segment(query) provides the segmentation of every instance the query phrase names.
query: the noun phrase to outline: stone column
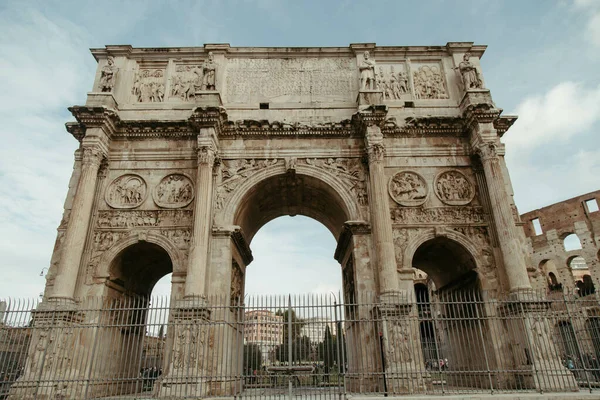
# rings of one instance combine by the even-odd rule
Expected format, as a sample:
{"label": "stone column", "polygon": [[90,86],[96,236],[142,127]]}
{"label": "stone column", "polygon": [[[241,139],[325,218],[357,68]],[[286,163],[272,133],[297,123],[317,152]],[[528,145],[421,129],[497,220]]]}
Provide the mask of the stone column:
{"label": "stone column", "polygon": [[99,168],[105,154],[99,146],[83,146],[82,169],[69,219],[62,246],[63,250],[50,299],[56,300],[61,299],[73,300],[79,268],[85,244],[91,216]]}
{"label": "stone column", "polygon": [[386,178],[384,171],[384,161],[385,149],[383,143],[383,135],[379,126],[373,124],[366,127],[365,141],[367,150],[370,182],[370,205],[372,229],[376,263],[379,276],[379,291],[382,296],[399,291],[398,277],[393,239]]}
{"label": "stone column", "polygon": [[509,288],[511,292],[531,289],[526,267],[522,244],[519,238],[512,211],[510,206],[511,202],[507,192],[496,144],[495,142],[488,141],[477,144],[475,148],[481,159],[491,204],[492,215],[494,220],[500,247],[502,254]]}
{"label": "stone column", "polygon": [[205,288],[209,246],[209,241],[211,233],[212,217],[213,177],[213,167],[215,159],[215,147],[211,144],[203,143],[199,135],[198,144],[198,158],[194,214],[193,230],[190,247],[184,297],[204,299],[206,296],[206,288]]}

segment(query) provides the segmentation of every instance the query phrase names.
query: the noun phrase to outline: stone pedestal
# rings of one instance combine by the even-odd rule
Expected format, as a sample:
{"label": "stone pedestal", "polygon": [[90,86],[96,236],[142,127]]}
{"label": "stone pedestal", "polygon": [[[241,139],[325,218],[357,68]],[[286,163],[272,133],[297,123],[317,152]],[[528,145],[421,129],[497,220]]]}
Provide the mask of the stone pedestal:
{"label": "stone pedestal", "polygon": [[86,106],[93,107],[97,107],[104,106],[110,109],[114,110],[118,109],[118,105],[112,93],[110,92],[91,92],[87,94]]}
{"label": "stone pedestal", "polygon": [[359,91],[357,101],[360,109],[362,106],[377,105],[383,104],[383,91],[379,90],[370,90],[364,89]]}
{"label": "stone pedestal", "polygon": [[175,305],[173,323],[168,334],[173,336],[173,346],[164,376],[156,381],[154,392],[161,398],[195,398],[206,397],[209,392],[208,376],[214,376],[214,361],[215,357],[212,353],[214,338],[213,326],[209,326],[210,312],[202,302],[184,300]]}
{"label": "stone pedestal", "polygon": [[219,92],[217,91],[211,91],[201,90],[195,92],[194,97],[194,102],[196,106],[203,107],[219,107],[224,106]]}
{"label": "stone pedestal", "polygon": [[88,351],[82,345],[79,337],[81,333],[77,328],[82,320],[82,314],[76,310],[75,306],[69,302],[52,303],[44,302],[39,305],[37,309],[32,312],[33,326],[32,335],[24,371],[15,384],[11,386],[8,398],[12,400],[23,399],[27,400],[80,399],[84,397],[86,362],[89,356]]}
{"label": "stone pedestal", "polygon": [[421,393],[426,391],[427,374],[423,370],[424,363],[421,344],[418,318],[413,313],[412,304],[396,301],[390,303],[391,298],[384,298],[379,306],[380,324],[379,330],[382,337],[384,364],[384,373],[387,392],[395,394]]}
{"label": "stone pedestal", "polygon": [[521,388],[533,388],[545,392],[555,392],[569,390],[578,391],[578,385],[574,376],[563,364],[558,351],[553,341],[552,325],[547,313],[550,303],[541,299],[536,299],[533,293],[520,293],[512,295],[512,302],[507,303],[503,311],[508,325],[508,331],[512,336],[513,354],[516,364],[515,380]]}

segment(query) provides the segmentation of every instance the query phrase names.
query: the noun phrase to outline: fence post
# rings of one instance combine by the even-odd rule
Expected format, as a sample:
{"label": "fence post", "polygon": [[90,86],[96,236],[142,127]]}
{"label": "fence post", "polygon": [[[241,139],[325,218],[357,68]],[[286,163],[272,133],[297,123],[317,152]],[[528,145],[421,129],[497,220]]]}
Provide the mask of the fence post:
{"label": "fence post", "polygon": [[491,394],[494,394],[494,390],[493,381],[491,374],[487,352],[487,343],[485,339],[481,325],[481,318],[479,312],[479,308],[480,304],[479,301],[483,302],[482,297],[478,299],[475,293],[471,293],[475,296],[474,302],[475,306],[476,319],[478,324],[479,334],[480,334],[483,346],[482,345],[486,366],[486,367],[490,384]]}

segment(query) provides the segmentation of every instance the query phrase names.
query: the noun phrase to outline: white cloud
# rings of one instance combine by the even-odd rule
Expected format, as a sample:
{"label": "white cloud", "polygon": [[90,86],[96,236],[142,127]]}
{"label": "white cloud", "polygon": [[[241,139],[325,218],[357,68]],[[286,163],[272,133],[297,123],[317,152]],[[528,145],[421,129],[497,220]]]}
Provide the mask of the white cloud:
{"label": "white cloud", "polygon": [[590,128],[596,121],[600,120],[600,87],[586,89],[582,84],[571,82],[564,82],[555,86],[543,96],[534,96],[526,99],[517,106],[516,113],[519,117],[513,128],[508,133],[505,140],[507,144],[516,148],[530,148],[551,141],[565,142]]}
{"label": "white cloud", "polygon": [[576,10],[586,13],[588,15],[589,19],[586,26],[585,37],[589,40],[596,46],[600,47],[600,1],[596,0],[575,0],[574,5]]}

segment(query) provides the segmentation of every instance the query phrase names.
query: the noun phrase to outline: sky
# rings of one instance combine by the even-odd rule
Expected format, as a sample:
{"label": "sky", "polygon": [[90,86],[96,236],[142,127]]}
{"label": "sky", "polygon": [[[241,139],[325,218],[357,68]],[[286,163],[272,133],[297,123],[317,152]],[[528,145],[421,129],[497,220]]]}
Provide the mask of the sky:
{"label": "sky", "polygon": [[[46,281],[39,273],[48,267],[67,189],[77,142],[64,130],[64,123],[73,119],[66,107],[83,104],[92,87],[96,64],[88,49],[111,44],[130,44],[137,47],[201,46],[205,43],[229,43],[233,46],[347,46],[351,43],[374,42],[380,45],[444,45],[450,41],[469,41],[489,46],[481,61],[484,78],[497,106],[520,117],[504,138],[516,202],[522,213],[600,188],[600,0],[523,0],[341,1],[289,1],[261,0],[217,1],[49,1],[0,1],[0,136],[0,254],[2,258],[0,297],[38,297]],[[334,258],[335,240],[329,231],[318,222],[301,217],[282,217],[264,226],[251,242],[255,260],[248,268],[247,293],[278,293],[337,292],[341,287],[341,270]],[[168,293],[168,282],[161,281],[154,294]]]}

